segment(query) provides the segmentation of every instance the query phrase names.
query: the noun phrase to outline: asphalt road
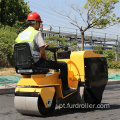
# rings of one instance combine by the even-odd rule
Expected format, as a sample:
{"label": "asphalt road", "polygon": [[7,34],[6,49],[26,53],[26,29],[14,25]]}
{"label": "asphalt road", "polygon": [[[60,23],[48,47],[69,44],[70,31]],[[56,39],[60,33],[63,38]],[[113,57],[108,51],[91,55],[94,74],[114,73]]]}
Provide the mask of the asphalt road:
{"label": "asphalt road", "polygon": [[[63,109],[65,108],[59,109],[58,106],[51,117],[44,117],[26,116],[21,114],[17,112],[14,106],[14,96],[15,95],[11,94],[0,95],[0,120],[47,120],[54,120],[58,119],[62,120],[66,119],[73,120],[77,119],[86,120],[120,120],[120,84],[115,84],[117,85],[107,85],[107,86],[104,92],[102,102],[101,108],[91,109],[80,109],[76,108]],[[107,105],[106,107],[104,106]],[[104,107],[106,108],[103,108]]]}

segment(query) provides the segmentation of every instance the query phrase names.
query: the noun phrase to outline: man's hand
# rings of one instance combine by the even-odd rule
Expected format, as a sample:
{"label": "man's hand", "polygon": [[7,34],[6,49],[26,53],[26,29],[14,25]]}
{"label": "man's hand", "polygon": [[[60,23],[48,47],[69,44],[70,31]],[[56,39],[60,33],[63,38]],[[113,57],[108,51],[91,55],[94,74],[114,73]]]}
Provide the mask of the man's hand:
{"label": "man's hand", "polygon": [[47,43],[45,43],[45,48],[49,46],[49,44]]}

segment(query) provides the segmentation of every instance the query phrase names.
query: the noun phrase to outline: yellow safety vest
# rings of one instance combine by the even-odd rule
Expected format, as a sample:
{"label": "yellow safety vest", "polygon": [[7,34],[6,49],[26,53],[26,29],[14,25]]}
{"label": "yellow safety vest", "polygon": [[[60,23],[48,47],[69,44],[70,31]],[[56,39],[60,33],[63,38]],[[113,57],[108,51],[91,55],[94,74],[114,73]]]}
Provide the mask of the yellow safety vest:
{"label": "yellow safety vest", "polygon": [[28,42],[30,46],[31,50],[31,52],[34,58],[34,62],[37,62],[39,59],[40,58],[39,53],[38,51],[34,51],[33,46],[34,48],[34,42],[33,41],[36,34],[40,32],[40,31],[35,30],[33,27],[28,27],[28,28],[24,30],[24,31],[20,33],[16,39],[16,43],[19,43]]}
{"label": "yellow safety vest", "polygon": [[28,28],[24,30],[24,31],[19,34],[15,41],[17,42],[15,43],[19,43],[28,42],[29,43],[33,51],[33,44],[34,36],[39,32],[41,32],[36,30],[32,27],[28,27]]}

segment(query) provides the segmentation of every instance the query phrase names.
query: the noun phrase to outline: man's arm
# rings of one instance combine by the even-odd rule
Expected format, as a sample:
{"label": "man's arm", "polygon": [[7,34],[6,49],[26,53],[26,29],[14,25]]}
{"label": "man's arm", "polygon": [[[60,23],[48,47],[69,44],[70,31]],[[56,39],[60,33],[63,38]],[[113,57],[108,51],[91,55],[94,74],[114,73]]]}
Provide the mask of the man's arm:
{"label": "man's arm", "polygon": [[45,47],[43,46],[39,48],[40,50],[40,55],[43,59],[47,60],[46,52],[45,51]]}

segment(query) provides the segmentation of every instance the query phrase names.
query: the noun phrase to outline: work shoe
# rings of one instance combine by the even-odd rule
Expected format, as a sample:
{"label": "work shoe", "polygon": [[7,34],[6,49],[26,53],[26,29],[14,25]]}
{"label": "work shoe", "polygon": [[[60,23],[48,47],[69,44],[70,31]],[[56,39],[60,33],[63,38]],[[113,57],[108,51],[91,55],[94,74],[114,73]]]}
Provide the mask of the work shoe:
{"label": "work shoe", "polygon": [[62,92],[63,92],[63,97],[64,97],[78,90],[75,88],[69,88],[67,89],[64,90],[64,88]]}

